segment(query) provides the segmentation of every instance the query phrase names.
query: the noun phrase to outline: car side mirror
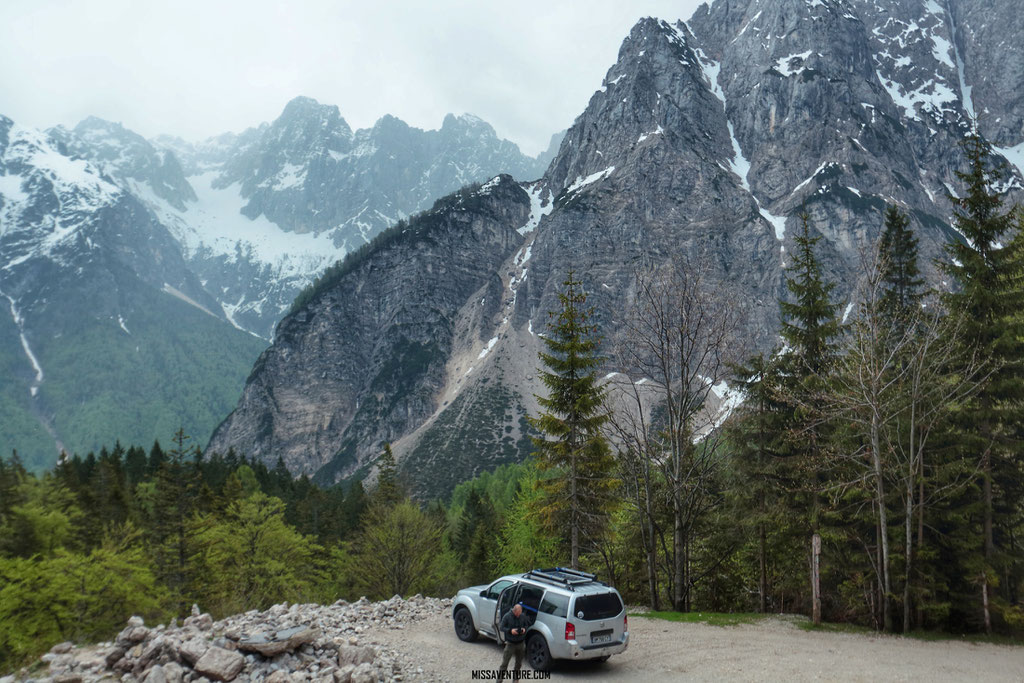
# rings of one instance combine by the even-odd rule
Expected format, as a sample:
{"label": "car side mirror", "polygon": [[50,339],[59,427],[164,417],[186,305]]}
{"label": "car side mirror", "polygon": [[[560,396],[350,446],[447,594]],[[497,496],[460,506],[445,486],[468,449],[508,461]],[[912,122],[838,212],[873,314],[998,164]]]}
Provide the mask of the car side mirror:
{"label": "car side mirror", "polygon": [[488,597],[488,593],[486,589],[482,591],[481,590],[480,595],[482,597]]}

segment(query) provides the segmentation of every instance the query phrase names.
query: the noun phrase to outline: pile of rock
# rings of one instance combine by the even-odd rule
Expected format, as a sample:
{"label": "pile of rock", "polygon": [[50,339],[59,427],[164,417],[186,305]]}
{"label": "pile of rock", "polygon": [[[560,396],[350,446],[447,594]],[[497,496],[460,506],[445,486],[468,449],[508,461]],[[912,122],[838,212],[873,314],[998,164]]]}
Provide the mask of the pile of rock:
{"label": "pile of rock", "polygon": [[24,673],[17,678],[38,683],[88,683],[118,679],[124,683],[298,683],[308,681],[319,683],[366,683],[376,681],[401,681],[419,678],[423,670],[396,651],[372,642],[373,629],[401,629],[420,618],[450,610],[452,600],[416,597],[405,600],[398,596],[374,604],[363,598],[353,604],[342,600],[330,606],[278,604],[263,612],[255,610],[216,621],[193,605],[192,615],[182,623],[147,628],[140,617],[132,617],[114,642],[76,649],[71,643],[60,643],[41,659],[50,665],[48,677],[31,679]]}

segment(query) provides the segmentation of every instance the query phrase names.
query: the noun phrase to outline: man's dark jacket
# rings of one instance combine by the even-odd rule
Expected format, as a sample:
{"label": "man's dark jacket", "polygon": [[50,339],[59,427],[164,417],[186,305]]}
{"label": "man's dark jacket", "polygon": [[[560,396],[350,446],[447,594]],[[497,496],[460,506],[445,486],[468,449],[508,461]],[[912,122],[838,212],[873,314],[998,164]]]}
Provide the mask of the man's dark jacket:
{"label": "man's dark jacket", "polygon": [[[503,617],[500,623],[500,629],[504,635],[505,642],[510,643],[515,643],[522,642],[526,636],[526,631],[529,627],[531,623],[524,609],[518,618],[510,609]],[[512,629],[522,629],[522,632],[514,635],[511,633]]]}

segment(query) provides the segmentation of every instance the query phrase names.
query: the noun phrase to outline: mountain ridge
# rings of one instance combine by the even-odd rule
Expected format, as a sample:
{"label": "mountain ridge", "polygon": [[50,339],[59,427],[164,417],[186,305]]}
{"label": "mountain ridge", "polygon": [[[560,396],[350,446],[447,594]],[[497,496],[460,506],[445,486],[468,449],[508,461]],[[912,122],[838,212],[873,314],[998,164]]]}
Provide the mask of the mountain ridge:
{"label": "mountain ridge", "polygon": [[[827,0],[720,1],[698,9],[688,23],[643,19],[632,29],[602,85],[563,138],[557,155],[540,181],[520,185],[547,208],[518,249],[493,271],[503,289],[467,292],[438,312],[448,319],[473,320],[457,328],[443,385],[410,383],[406,391],[434,397],[422,421],[404,419],[395,433],[362,434],[356,441],[319,442],[316,459],[286,464],[327,481],[366,474],[384,441],[391,441],[404,470],[421,478],[437,469],[458,480],[494,463],[494,452],[513,460],[529,453],[529,441],[512,437],[512,453],[505,453],[504,432],[534,407],[533,394],[542,389],[533,375],[542,312],[557,309],[557,291],[568,267],[583,275],[609,350],[622,341],[622,317],[633,303],[635,264],[702,263],[710,288],[742,316],[748,348],[766,350],[775,344],[786,254],[800,214],[807,212],[810,234],[823,237],[819,253],[827,276],[837,283],[837,304],[847,307],[864,250],[878,237],[886,204],[897,203],[909,213],[929,279],[940,282],[933,260],[943,257],[943,244],[955,238],[945,191],[959,186],[957,141],[973,126],[962,88],[929,91],[943,94],[902,106],[901,95],[922,91],[921,72],[883,69],[907,59],[936,67],[934,84],[958,77],[951,30],[931,5],[913,0],[867,0],[855,3]],[[284,420],[267,428],[266,440],[214,438],[209,447],[259,453],[278,429],[289,430],[291,444],[302,444],[304,426]],[[928,24],[915,41],[890,36],[878,26],[888,9],[898,6]],[[359,342],[307,352],[293,362],[328,368],[359,352]],[[260,403],[247,393],[221,427],[221,436],[239,428]],[[286,361],[271,379],[256,372],[252,381],[274,390],[303,391],[290,380]],[[419,496],[443,495],[449,484],[435,477],[416,485]],[[394,296],[416,298],[425,287],[397,284]],[[331,296],[344,298],[360,290],[342,279]],[[398,244],[365,257],[385,263]],[[1011,198],[1024,186],[1018,173],[1007,185]],[[1003,0],[988,0],[992,11],[1013,9]],[[297,315],[315,316],[316,302],[307,302]],[[400,394],[382,393],[382,401],[401,400]],[[357,395],[371,388],[365,384],[349,389]],[[1024,62],[1019,48],[1007,57]]]}
{"label": "mountain ridge", "polygon": [[[3,418],[0,422],[0,447],[16,448],[34,468],[52,464],[60,450],[90,451],[117,440],[140,443],[168,437],[181,425],[204,442],[236,398],[258,354],[298,292],[347,251],[327,230],[289,231],[268,219],[264,212],[316,216],[316,211],[298,207],[264,181],[281,178],[281,169],[297,160],[310,163],[293,172],[297,178],[362,134],[370,140],[374,131],[350,131],[336,108],[299,97],[287,106],[282,120],[240,133],[223,135],[196,146],[166,137],[154,143],[119,124],[89,117],[74,127],[37,131],[0,118],[0,319]],[[453,116],[445,121],[452,144],[441,141],[421,149],[425,159],[456,166],[473,155],[497,167],[516,160],[522,170],[528,161],[480,119]],[[332,201],[339,179],[308,189],[322,201]],[[377,181],[378,197],[410,191],[393,177],[387,186]],[[378,126],[421,134],[391,116]],[[241,177],[263,169],[246,199]],[[369,239],[392,220],[388,218],[366,228]],[[338,140],[322,139],[323,126],[340,131]],[[164,388],[156,380],[161,371],[174,377]],[[197,396],[187,376],[199,376]],[[482,173],[478,164],[464,177]],[[464,181],[448,178],[454,189]],[[75,387],[75,379],[94,390]]]}

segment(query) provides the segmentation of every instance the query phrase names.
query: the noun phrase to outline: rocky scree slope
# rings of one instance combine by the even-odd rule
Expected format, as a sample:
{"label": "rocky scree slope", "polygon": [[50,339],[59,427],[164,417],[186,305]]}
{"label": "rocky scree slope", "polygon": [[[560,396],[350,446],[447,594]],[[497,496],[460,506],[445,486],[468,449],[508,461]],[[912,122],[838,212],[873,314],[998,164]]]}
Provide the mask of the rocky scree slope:
{"label": "rocky scree slope", "polygon": [[175,623],[148,628],[140,617],[133,617],[113,642],[78,648],[69,642],[56,645],[41,659],[48,667],[48,676],[31,675],[26,671],[0,679],[0,683],[35,681],[39,683],[90,683],[117,678],[126,683],[209,683],[213,681],[245,683],[297,683],[304,680],[319,683],[359,683],[427,679],[415,661],[374,641],[372,632],[379,629],[400,630],[413,626],[423,618],[450,610],[451,599],[424,598],[418,595],[406,600],[398,596],[374,604],[363,598],[353,604],[342,600],[330,605],[281,603],[261,612],[255,610],[216,621],[193,605],[192,615],[179,626]]}

